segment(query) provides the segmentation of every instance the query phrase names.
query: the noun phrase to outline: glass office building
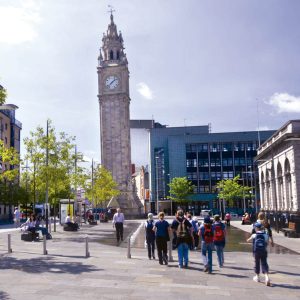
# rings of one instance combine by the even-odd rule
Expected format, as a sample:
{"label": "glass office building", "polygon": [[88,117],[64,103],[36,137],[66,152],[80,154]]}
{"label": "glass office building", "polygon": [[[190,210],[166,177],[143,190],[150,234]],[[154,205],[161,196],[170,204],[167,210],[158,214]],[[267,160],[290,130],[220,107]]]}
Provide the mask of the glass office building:
{"label": "glass office building", "polygon": [[258,135],[257,131],[239,132],[209,133],[209,126],[194,126],[190,127],[152,128],[150,134],[151,176],[151,210],[156,211],[157,207],[161,210],[168,212],[176,210],[177,204],[168,200],[169,192],[168,183],[175,177],[181,177],[185,176],[194,184],[194,191],[188,208],[198,215],[202,209],[212,209],[216,211],[220,210],[222,206],[221,202],[217,197],[217,182],[223,179],[231,179],[238,175],[240,176],[240,184],[250,186],[251,188],[251,198],[246,201],[243,198],[232,211],[239,210],[252,209],[259,206],[259,196],[257,167],[254,163],[254,158],[256,155],[258,146],[275,132],[273,131],[261,131]]}

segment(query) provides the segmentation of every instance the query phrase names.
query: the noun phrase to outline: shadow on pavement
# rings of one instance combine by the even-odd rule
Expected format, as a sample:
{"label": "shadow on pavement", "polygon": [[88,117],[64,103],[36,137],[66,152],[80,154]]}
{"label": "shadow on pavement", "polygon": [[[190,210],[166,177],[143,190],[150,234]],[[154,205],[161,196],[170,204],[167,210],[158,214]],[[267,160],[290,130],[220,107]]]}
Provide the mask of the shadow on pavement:
{"label": "shadow on pavement", "polygon": [[21,259],[17,259],[13,257],[6,257],[5,261],[1,262],[1,269],[12,269],[21,271],[29,273],[45,273],[43,272],[52,273],[63,273],[78,274],[90,272],[102,271],[103,269],[96,268],[92,265],[85,265],[81,263],[77,262],[62,262],[54,261],[52,257],[42,258],[35,258]]}
{"label": "shadow on pavement", "polygon": [[3,300],[10,300],[11,299],[9,295],[10,294],[5,293],[7,292],[0,291],[0,299]]}
{"label": "shadow on pavement", "polygon": [[295,290],[300,290],[300,286],[291,285],[289,284],[282,284],[272,283],[272,286],[275,287],[285,288]]}

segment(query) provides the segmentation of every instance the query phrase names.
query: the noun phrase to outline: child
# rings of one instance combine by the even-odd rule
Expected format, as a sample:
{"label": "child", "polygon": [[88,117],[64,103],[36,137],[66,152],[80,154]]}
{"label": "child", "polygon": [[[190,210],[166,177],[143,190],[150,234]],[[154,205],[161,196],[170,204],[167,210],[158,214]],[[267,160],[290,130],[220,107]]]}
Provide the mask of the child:
{"label": "child", "polygon": [[259,276],[260,272],[260,264],[262,269],[262,273],[265,274],[265,284],[270,287],[270,280],[268,275],[269,269],[269,267],[267,261],[267,245],[269,240],[268,236],[263,227],[261,223],[257,222],[254,225],[255,231],[247,241],[249,242],[249,241],[253,240],[253,253],[255,260],[255,267],[254,267],[256,275],[252,278],[255,282],[259,282],[260,280]]}

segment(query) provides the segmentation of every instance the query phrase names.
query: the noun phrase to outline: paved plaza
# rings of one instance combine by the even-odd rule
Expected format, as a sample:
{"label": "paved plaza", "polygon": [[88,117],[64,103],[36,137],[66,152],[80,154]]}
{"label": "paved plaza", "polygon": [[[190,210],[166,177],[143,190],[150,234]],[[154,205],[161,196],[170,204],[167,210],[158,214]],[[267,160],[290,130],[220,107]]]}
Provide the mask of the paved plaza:
{"label": "paved plaza", "polygon": [[[289,300],[300,299],[300,239],[292,239],[286,238],[281,234],[274,233],[275,242],[281,243],[299,254],[277,254],[273,253],[269,254],[270,275],[272,286],[267,288],[263,283],[256,283],[252,281],[253,273],[253,259],[250,252],[225,252],[225,267],[221,269],[217,268],[215,252],[213,256],[213,274],[204,274],[200,251],[190,252],[190,265],[188,269],[179,270],[177,266],[177,252],[173,251],[174,262],[170,262],[168,266],[159,266],[158,261],[148,260],[145,248],[133,246],[131,250],[131,259],[127,259],[127,240],[118,246],[115,241],[113,228],[111,223],[102,223],[96,226],[83,225],[79,232],[64,232],[59,225],[56,232],[52,232],[53,239],[47,242],[48,255],[43,255],[43,242],[24,242],[20,240],[20,232],[12,229],[0,229],[0,300],[71,299],[219,299],[268,299]],[[11,233],[12,253],[7,253],[7,234]],[[86,250],[85,239],[86,235],[90,238],[89,247],[90,257],[86,258]],[[237,221],[232,224],[248,232],[251,227],[243,226]],[[126,225],[125,230],[127,235],[133,227]],[[143,220],[136,220],[136,228]]]}

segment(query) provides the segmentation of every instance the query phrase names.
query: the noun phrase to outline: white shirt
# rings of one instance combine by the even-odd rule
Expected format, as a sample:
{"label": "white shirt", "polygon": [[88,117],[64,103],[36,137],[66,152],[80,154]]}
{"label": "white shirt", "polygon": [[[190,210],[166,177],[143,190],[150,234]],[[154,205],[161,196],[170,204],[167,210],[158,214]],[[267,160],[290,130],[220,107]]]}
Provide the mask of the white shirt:
{"label": "white shirt", "polygon": [[69,216],[68,215],[65,219],[65,223],[70,223],[71,221],[71,217]]}
{"label": "white shirt", "polygon": [[115,213],[113,217],[113,224],[118,223],[124,223],[124,214],[122,213]]}
{"label": "white shirt", "polygon": [[20,212],[17,208],[14,212],[15,221],[16,220],[20,220]]}

